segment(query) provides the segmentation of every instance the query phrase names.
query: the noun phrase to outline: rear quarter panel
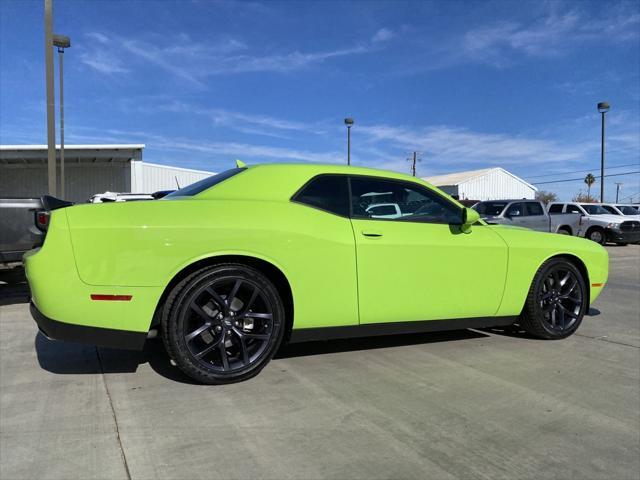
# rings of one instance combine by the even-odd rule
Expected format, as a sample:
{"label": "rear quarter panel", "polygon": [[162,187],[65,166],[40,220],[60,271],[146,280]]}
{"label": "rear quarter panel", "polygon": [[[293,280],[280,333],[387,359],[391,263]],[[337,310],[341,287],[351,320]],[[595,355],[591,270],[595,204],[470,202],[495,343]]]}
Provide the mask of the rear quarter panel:
{"label": "rear quarter panel", "polygon": [[210,200],[194,198],[189,199],[113,204],[82,205],[66,209],[78,273],[84,283],[98,286],[165,287],[173,277],[185,267],[201,259],[223,255],[245,255],[265,260],[279,268],[289,280],[294,300],[295,328],[346,325],[358,323],[356,273],[353,234],[349,220],[296,203],[276,201]]}

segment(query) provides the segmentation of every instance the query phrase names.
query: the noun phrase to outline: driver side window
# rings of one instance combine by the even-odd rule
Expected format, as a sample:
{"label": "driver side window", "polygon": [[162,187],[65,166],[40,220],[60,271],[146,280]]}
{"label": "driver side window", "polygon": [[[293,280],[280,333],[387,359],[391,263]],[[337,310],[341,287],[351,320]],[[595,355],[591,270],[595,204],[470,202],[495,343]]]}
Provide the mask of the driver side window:
{"label": "driver side window", "polygon": [[459,207],[427,188],[408,182],[388,180],[377,178],[350,176],[351,190],[352,214],[354,218],[374,219],[431,223],[448,224],[461,224],[461,211]]}
{"label": "driver side window", "polygon": [[524,204],[522,203],[514,203],[509,206],[509,207],[506,213],[507,217],[519,217],[524,216]]}

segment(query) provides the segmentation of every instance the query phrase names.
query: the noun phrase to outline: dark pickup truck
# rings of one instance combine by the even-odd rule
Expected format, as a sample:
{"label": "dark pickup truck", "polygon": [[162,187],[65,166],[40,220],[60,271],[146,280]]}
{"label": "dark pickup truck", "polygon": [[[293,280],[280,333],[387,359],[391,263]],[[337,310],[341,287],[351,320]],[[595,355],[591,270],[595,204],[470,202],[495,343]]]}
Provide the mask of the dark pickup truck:
{"label": "dark pickup truck", "polygon": [[37,198],[0,198],[0,265],[6,266],[21,262],[23,253],[42,243],[44,232],[37,227],[37,211],[42,210],[42,201]]}

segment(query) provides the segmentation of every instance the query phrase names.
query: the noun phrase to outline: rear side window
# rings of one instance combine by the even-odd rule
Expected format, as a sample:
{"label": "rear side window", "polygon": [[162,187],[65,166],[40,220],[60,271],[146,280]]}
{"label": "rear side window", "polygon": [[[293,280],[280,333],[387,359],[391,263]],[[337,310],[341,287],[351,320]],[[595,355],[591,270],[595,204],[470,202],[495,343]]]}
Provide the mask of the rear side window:
{"label": "rear side window", "polygon": [[528,216],[537,216],[544,215],[544,212],[542,206],[537,202],[527,202],[526,204]]}
{"label": "rear side window", "polygon": [[246,166],[242,168],[234,168],[206,178],[178,190],[165,196],[164,198],[177,197],[194,196],[245,170],[246,170]]}
{"label": "rear side window", "polygon": [[349,217],[348,188],[348,181],[346,176],[342,175],[323,175],[313,179],[298,192],[292,199],[293,201],[311,206],[337,215]]}
{"label": "rear side window", "polygon": [[563,205],[561,204],[552,204],[549,209],[549,213],[552,214],[562,213]]}

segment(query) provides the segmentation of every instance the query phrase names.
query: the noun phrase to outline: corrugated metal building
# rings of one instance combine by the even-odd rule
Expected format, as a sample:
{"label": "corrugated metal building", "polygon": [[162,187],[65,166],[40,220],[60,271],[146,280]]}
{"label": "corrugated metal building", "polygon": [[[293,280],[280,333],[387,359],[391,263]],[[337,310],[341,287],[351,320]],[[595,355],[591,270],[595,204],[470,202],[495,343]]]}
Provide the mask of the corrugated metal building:
{"label": "corrugated metal building", "polygon": [[[118,192],[149,193],[161,190],[183,187],[213,174],[209,172],[147,163],[142,160],[144,145],[65,145],[65,199],[78,202],[86,201],[90,196],[107,191]],[[47,145],[0,145],[0,197],[38,197],[48,193],[47,170]]]}
{"label": "corrugated metal building", "polygon": [[518,199],[523,198],[534,199],[537,188],[522,179],[500,167],[460,172],[437,176],[422,178],[428,182],[438,187],[445,192],[462,200],[481,200]]}

